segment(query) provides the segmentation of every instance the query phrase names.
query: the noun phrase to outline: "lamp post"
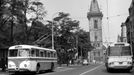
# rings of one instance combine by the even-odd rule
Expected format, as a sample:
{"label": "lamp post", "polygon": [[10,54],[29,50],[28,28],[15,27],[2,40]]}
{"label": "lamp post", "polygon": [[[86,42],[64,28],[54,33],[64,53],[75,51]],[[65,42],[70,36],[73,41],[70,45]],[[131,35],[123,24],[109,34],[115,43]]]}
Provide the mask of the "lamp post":
{"label": "lamp post", "polygon": [[52,49],[54,49],[54,31],[53,33],[54,29],[53,28],[54,22],[52,22]]}
{"label": "lamp post", "polygon": [[[52,20],[52,44],[52,49],[54,49],[54,20]],[[52,15],[52,19],[53,19],[54,16],[58,13],[60,12],[57,12]]]}

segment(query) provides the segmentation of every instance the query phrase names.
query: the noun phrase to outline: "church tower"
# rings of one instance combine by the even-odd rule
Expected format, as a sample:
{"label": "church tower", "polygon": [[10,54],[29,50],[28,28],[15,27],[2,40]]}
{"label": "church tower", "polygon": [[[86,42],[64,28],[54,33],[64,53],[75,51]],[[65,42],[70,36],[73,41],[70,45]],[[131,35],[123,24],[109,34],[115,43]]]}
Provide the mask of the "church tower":
{"label": "church tower", "polygon": [[93,60],[98,61],[102,61],[103,59],[103,53],[102,46],[103,48],[102,39],[102,19],[103,15],[99,8],[99,6],[97,0],[92,0],[91,3],[89,12],[87,13],[87,17],[89,21],[89,29],[90,41],[92,45],[94,48],[94,50],[93,48],[91,55],[92,53],[91,58],[92,56],[91,62]]}

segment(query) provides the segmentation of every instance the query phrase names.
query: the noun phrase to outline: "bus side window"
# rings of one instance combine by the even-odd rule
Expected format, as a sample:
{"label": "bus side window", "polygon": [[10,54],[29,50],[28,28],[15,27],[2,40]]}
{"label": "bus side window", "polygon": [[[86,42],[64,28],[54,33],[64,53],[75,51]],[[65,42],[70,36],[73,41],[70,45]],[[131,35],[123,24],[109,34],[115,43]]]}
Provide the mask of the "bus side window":
{"label": "bus side window", "polygon": [[47,57],[47,53],[48,52],[44,51],[44,57]]}
{"label": "bus side window", "polygon": [[47,52],[48,56],[49,58],[50,56],[50,51]]}
{"label": "bus side window", "polygon": [[53,57],[53,52],[51,50],[50,55],[50,57]]}
{"label": "bus side window", "polygon": [[39,51],[40,50],[36,49],[36,56],[39,57]]}
{"label": "bus side window", "polygon": [[31,55],[32,57],[36,57],[36,50],[34,49],[31,50]]}
{"label": "bus side window", "polygon": [[48,57],[48,51],[46,51],[46,57]]}
{"label": "bus side window", "polygon": [[54,52],[54,56],[56,59],[56,52]]}
{"label": "bus side window", "polygon": [[43,51],[40,51],[40,57],[41,57],[45,56],[43,55]]}

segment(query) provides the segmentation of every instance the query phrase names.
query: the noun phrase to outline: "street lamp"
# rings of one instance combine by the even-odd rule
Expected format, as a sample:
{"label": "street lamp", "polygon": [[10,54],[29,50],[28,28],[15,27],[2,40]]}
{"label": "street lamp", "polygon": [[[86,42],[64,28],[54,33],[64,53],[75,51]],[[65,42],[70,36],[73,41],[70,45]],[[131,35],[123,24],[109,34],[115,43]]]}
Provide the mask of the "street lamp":
{"label": "street lamp", "polygon": [[[54,20],[52,20],[52,44],[52,49],[54,49]],[[58,13],[60,12],[57,12],[52,15],[52,19],[53,19],[54,16]]]}
{"label": "street lamp", "polygon": [[53,30],[54,32],[53,28],[54,22],[52,22],[52,49],[54,49],[54,33]]}

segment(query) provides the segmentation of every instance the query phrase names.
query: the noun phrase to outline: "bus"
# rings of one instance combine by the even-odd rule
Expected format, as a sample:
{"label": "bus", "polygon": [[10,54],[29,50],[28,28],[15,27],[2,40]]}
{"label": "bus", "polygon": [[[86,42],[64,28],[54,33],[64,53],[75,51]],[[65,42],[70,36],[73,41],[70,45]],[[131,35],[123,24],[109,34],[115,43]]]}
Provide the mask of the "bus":
{"label": "bus", "polygon": [[49,70],[53,71],[56,66],[57,62],[57,55],[56,50],[45,48],[40,47],[36,46],[26,45],[17,45],[9,47],[8,54],[8,72],[11,73],[22,72],[26,72],[39,73],[41,71],[45,70]]}
{"label": "bus", "polygon": [[133,58],[132,60],[133,56],[132,49],[130,44],[129,43],[119,42],[117,43],[116,43],[109,45],[109,46],[106,51],[106,60],[105,65],[108,72],[112,71],[110,70],[118,69],[122,69],[123,71],[123,69],[129,72],[132,68],[133,66]]}

